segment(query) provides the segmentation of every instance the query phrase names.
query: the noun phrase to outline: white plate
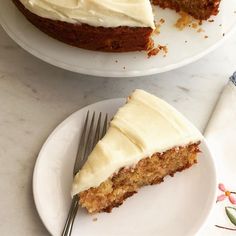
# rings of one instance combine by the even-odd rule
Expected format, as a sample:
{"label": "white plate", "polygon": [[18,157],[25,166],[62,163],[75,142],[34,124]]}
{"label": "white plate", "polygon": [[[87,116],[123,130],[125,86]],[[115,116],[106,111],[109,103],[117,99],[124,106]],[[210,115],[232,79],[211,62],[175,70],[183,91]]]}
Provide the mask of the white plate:
{"label": "white plate", "polygon": [[[236,24],[236,15],[234,12],[236,9],[236,0],[222,0],[220,7],[220,14],[216,17],[212,17],[214,23],[204,22],[201,28],[206,31],[203,33],[197,33],[195,30],[188,28],[182,31],[180,31],[173,26],[180,15],[168,9],[164,10],[154,6],[157,20],[163,18],[166,22],[161,28],[161,33],[155,40],[163,45],[168,44],[169,51],[166,58],[160,55],[147,59],[146,52],[116,53],[110,53],[96,52],[75,48],[62,43],[47,36],[29,23],[13,4],[11,0],[0,0],[0,21],[3,27],[10,36],[14,40],[23,48],[37,57],[56,66],[79,73],[101,76],[114,77],[123,77],[149,75],[175,69],[192,62],[202,57],[218,46],[230,33]],[[208,34],[208,39],[203,38]]]}
{"label": "white plate", "polygon": [[[80,209],[75,220],[73,235],[88,236],[151,236],[161,235],[162,236],[183,236],[195,234],[201,227],[206,220],[215,201],[216,187],[216,176],[215,167],[210,153],[204,140],[201,146],[202,153],[199,158],[199,163],[191,168],[180,173],[177,173],[174,178],[167,177],[162,184],[142,188],[138,193],[125,201],[123,205],[118,208],[113,209],[112,213],[102,213],[92,216],[87,214],[86,210]],[[124,99],[112,99],[93,104],[82,109],[73,114],[58,126],[45,143],[40,153],[35,167],[33,179],[33,190],[36,206],[40,216],[45,225],[51,234],[55,236],[59,236],[62,230],[68,211],[71,200],[70,195],[70,190],[72,182],[72,173],[76,150],[78,140],[87,110],[96,111],[108,113],[111,118],[117,110],[125,101]],[[92,221],[96,216],[98,221]]]}

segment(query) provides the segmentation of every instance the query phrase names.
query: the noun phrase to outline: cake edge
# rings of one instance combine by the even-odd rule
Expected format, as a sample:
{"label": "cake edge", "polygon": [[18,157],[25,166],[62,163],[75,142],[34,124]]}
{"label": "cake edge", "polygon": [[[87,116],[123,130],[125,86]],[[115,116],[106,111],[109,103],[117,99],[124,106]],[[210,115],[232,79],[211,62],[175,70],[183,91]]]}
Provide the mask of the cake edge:
{"label": "cake edge", "polygon": [[[201,141],[195,143],[187,145],[184,147],[177,147],[170,149],[163,153],[154,153],[151,157],[147,157],[141,160],[133,167],[126,168],[122,168],[116,173],[114,173],[112,177],[102,183],[97,187],[93,187],[78,194],[80,206],[87,209],[90,214],[104,212],[110,213],[114,207],[118,207],[123,204],[126,199],[130,197],[134,194],[138,192],[138,189],[144,186],[158,184],[164,181],[164,179],[167,175],[173,177],[175,173],[180,172],[191,167],[193,165],[197,163],[197,155],[200,151],[199,144],[200,146]],[[184,165],[177,168],[159,178],[157,178],[147,184],[143,184],[133,191],[128,191],[124,193],[122,197],[117,199],[105,207],[94,207],[92,208],[88,206],[94,203],[93,202],[98,200],[99,204],[104,201],[104,200],[100,192],[99,194],[99,189],[104,188],[104,184],[108,181],[113,181],[113,179],[119,177],[120,173],[125,170],[126,172],[131,173],[135,172],[135,168],[139,168],[140,163],[144,163],[153,158],[156,158],[157,155],[160,160],[162,155],[163,157],[165,153],[186,149],[191,150],[189,154],[187,159],[185,159],[186,163]],[[92,195],[93,200],[89,203],[89,199]],[[98,195],[94,194],[98,189]]]}
{"label": "cake edge", "polygon": [[154,30],[150,27],[135,27],[123,26],[111,28],[101,27],[96,27],[85,24],[75,24],[41,17],[35,14],[30,11],[18,0],[12,0],[15,5],[28,20],[35,26],[40,30],[49,36],[60,41],[69,45],[84,49],[96,51],[113,52],[145,51],[147,51],[153,48],[153,40],[150,38]]}

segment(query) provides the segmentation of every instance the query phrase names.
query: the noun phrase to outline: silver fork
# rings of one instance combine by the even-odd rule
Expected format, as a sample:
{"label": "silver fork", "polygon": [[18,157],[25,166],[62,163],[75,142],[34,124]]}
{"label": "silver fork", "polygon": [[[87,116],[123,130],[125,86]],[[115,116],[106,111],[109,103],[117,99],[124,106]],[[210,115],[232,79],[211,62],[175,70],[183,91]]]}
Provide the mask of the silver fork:
{"label": "silver fork", "polygon": [[[102,126],[102,113],[99,114],[96,126],[94,130],[95,114],[95,112],[93,112],[92,118],[89,126],[88,124],[89,118],[89,112],[88,110],[80,141],[80,142],[78,146],[77,154],[74,166],[73,173],[74,177],[77,173],[82,167],[86,161],[88,156],[94,147],[97,143],[105,134],[107,129],[108,115],[106,114],[104,121]],[[70,236],[72,232],[73,225],[76,214],[78,210],[79,204],[79,198],[76,194],[72,200],[70,208],[68,215],[62,234],[62,236]]]}

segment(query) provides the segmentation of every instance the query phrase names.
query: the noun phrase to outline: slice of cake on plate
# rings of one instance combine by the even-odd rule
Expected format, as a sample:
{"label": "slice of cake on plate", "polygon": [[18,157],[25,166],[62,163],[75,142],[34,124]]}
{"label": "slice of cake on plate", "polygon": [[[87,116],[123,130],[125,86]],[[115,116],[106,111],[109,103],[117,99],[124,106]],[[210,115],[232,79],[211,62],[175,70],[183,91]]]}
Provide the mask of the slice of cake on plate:
{"label": "slice of cake on plate", "polygon": [[212,15],[217,15],[220,0],[129,0],[12,0],[29,21],[42,31],[54,38],[71,45],[86,49],[111,52],[121,52],[149,50],[153,47],[153,41],[151,36],[155,29],[154,16],[151,4],[158,5],[164,8],[171,8],[177,11],[183,11],[191,15],[197,19],[204,20],[208,19]]}
{"label": "slice of cake on plate", "polygon": [[202,136],[198,130],[182,115],[166,102],[142,90],[136,90],[131,95],[124,106],[120,108],[110,123],[110,126],[104,138],[98,142],[82,169],[75,176],[72,188],[72,195],[78,195],[80,200],[80,205],[85,208],[91,213],[99,212],[103,211],[110,212],[112,208],[121,205],[125,199],[137,192],[140,187],[147,185],[157,184],[162,182],[165,176],[169,175],[173,176],[177,171],[181,171],[192,166],[197,160],[197,155],[199,151],[199,146]]}

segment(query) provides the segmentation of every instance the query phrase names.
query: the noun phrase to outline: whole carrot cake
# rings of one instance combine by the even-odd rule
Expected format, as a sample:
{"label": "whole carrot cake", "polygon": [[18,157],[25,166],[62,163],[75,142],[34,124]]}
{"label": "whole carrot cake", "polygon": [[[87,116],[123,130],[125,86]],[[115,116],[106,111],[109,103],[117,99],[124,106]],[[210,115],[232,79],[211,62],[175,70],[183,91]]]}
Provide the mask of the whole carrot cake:
{"label": "whole carrot cake", "polygon": [[50,36],[65,43],[78,47],[86,49],[111,52],[121,52],[149,50],[153,47],[153,41],[151,36],[155,29],[154,17],[151,4],[174,9],[177,11],[183,11],[198,19],[203,20],[207,19],[212,15],[217,15],[220,0],[152,0],[151,2],[148,0],[61,0],[12,0],[15,4],[28,20],[38,28]]}
{"label": "whole carrot cake", "polygon": [[94,213],[103,211],[108,212],[122,204],[125,199],[137,192],[140,187],[147,185],[151,185],[161,183],[167,175],[173,176],[176,172],[181,171],[192,166],[197,160],[197,155],[199,152],[199,146],[202,136],[198,130],[184,117],[178,111],[162,100],[142,90],[136,90],[131,95],[124,106],[120,108],[110,123],[110,127],[103,139],[99,141],[90,155],[82,169],[75,176],[72,188],[72,195],[78,195],[81,206],[87,209],[89,213]]}

